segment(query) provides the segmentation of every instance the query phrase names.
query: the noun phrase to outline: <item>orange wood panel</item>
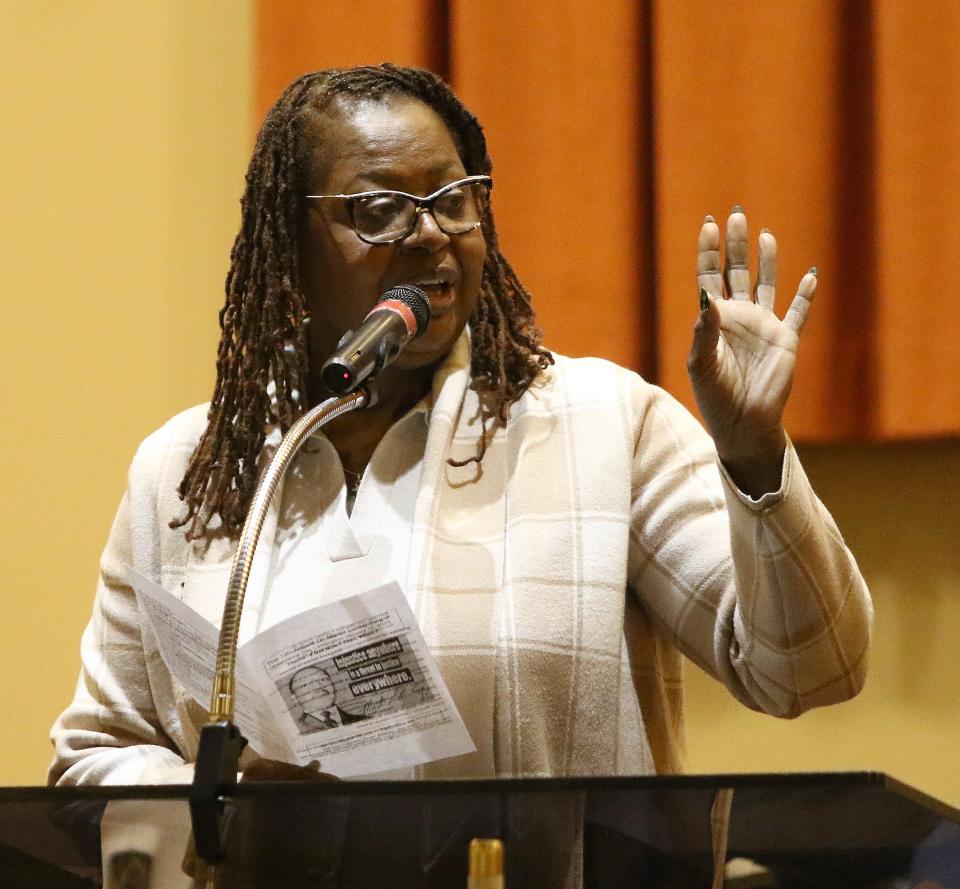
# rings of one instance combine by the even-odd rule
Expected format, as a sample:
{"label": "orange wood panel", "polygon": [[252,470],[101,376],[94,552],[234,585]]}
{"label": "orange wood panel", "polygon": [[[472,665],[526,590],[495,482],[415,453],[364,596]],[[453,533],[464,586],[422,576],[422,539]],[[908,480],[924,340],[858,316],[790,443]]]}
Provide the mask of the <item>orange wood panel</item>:
{"label": "orange wood panel", "polygon": [[325,0],[321,4],[304,0],[262,0],[257,4],[255,41],[256,117],[258,123],[288,83],[301,74],[318,69],[390,62],[431,68],[442,75],[446,74],[447,45],[446,4],[439,0],[389,0],[385,2],[358,2],[354,0]]}
{"label": "orange wood panel", "polygon": [[960,210],[960,5],[952,0],[930,0],[923,4],[923,14],[907,3],[877,3],[876,21],[877,255],[880,334],[875,341],[879,395],[877,435],[883,439],[960,434],[960,386],[957,369],[960,359],[960,300],[956,297],[960,247],[957,235]]}
{"label": "orange wood panel", "polygon": [[640,52],[642,17],[635,4],[611,0],[566,0],[549,4],[511,0],[464,0],[454,5],[451,20],[451,69],[455,88],[484,124],[495,166],[494,204],[503,250],[531,291],[548,346],[564,353],[599,355],[635,368],[649,369],[653,355],[645,345],[644,327],[653,301],[649,221],[645,177],[650,160],[645,158],[647,114]]}

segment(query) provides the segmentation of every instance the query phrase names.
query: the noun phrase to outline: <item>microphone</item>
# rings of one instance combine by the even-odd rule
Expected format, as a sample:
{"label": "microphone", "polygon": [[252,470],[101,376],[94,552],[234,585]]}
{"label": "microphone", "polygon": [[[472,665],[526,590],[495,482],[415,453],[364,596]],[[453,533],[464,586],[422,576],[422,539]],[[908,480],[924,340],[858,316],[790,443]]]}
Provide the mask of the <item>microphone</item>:
{"label": "microphone", "polygon": [[261,475],[243,526],[230,573],[219,638],[208,722],[201,731],[193,781],[189,798],[194,847],[202,863],[197,864],[205,885],[213,885],[218,863],[224,859],[225,851],[221,836],[224,796],[230,796],[236,785],[239,758],[247,742],[234,721],[236,656],[241,612],[255,552],[269,507],[291,462],[306,440],[325,424],[343,413],[372,405],[374,394],[359,385],[392,362],[410,340],[426,332],[430,319],[429,300],[423,290],[411,285],[398,285],[382,295],[356,331],[346,333],[334,354],[320,369],[325,384],[340,397],[332,397],[311,408],[289,428]]}
{"label": "microphone", "polygon": [[428,298],[423,290],[413,285],[399,285],[385,292],[367,315],[356,332],[348,331],[339,342],[336,351],[322,366],[321,376],[328,389],[337,394],[349,393],[364,381],[393,362],[408,342],[426,332],[430,319],[430,308]]}

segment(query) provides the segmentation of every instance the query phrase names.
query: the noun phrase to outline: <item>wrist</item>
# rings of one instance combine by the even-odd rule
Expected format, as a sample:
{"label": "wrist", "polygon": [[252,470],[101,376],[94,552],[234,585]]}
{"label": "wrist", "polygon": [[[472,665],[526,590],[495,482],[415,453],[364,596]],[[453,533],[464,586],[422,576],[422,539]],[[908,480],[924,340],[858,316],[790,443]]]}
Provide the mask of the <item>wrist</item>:
{"label": "wrist", "polygon": [[715,440],[718,455],[731,479],[743,493],[754,499],[758,499],[765,494],[777,491],[781,485],[784,459],[787,441],[785,433],[781,428],[771,435],[745,441],[729,442],[721,440]]}

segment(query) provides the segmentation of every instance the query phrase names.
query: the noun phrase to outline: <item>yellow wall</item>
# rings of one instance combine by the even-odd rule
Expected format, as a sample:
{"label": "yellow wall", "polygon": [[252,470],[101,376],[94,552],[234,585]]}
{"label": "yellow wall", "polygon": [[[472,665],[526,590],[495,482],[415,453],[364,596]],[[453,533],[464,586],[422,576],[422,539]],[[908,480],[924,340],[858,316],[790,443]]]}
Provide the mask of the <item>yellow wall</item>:
{"label": "yellow wall", "polygon": [[[98,559],[135,444],[172,412],[206,398],[212,384],[217,312],[250,141],[252,0],[146,0],[130,5],[87,2],[13,5],[0,28],[0,159],[3,403],[8,430],[0,440],[5,477],[0,515],[3,544],[0,574],[6,617],[0,632],[0,784],[40,784],[48,761],[47,728],[69,698],[76,673],[79,635],[89,613]],[[957,505],[960,442],[864,448],[824,448],[804,450],[805,464],[855,551],[877,597],[877,645],[867,691],[855,702],[783,723],[745,711],[718,686],[689,669],[689,769],[696,771],[878,768],[960,805],[960,769],[953,767],[960,744],[960,509]]]}
{"label": "yellow wall", "polygon": [[4,3],[0,33],[0,301],[2,316],[3,491],[0,495],[0,587],[4,609],[0,635],[0,784],[42,783],[49,754],[47,727],[71,695],[77,669],[79,636],[89,614],[99,555],[124,484],[126,467],[138,441],[177,409],[208,399],[212,384],[219,308],[251,136],[252,6],[247,0],[135,0],[131,3],[63,0],[54,3]]}

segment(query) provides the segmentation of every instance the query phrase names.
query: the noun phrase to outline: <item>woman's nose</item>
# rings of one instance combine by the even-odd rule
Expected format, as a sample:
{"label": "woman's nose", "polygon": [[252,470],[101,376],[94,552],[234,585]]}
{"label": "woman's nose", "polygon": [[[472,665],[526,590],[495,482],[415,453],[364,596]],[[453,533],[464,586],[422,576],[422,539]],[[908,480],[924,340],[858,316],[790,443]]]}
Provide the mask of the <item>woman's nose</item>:
{"label": "woman's nose", "polygon": [[401,245],[402,250],[414,250],[419,249],[433,252],[449,242],[451,238],[439,226],[431,210],[427,209],[420,209],[414,227],[410,234],[402,240]]}

